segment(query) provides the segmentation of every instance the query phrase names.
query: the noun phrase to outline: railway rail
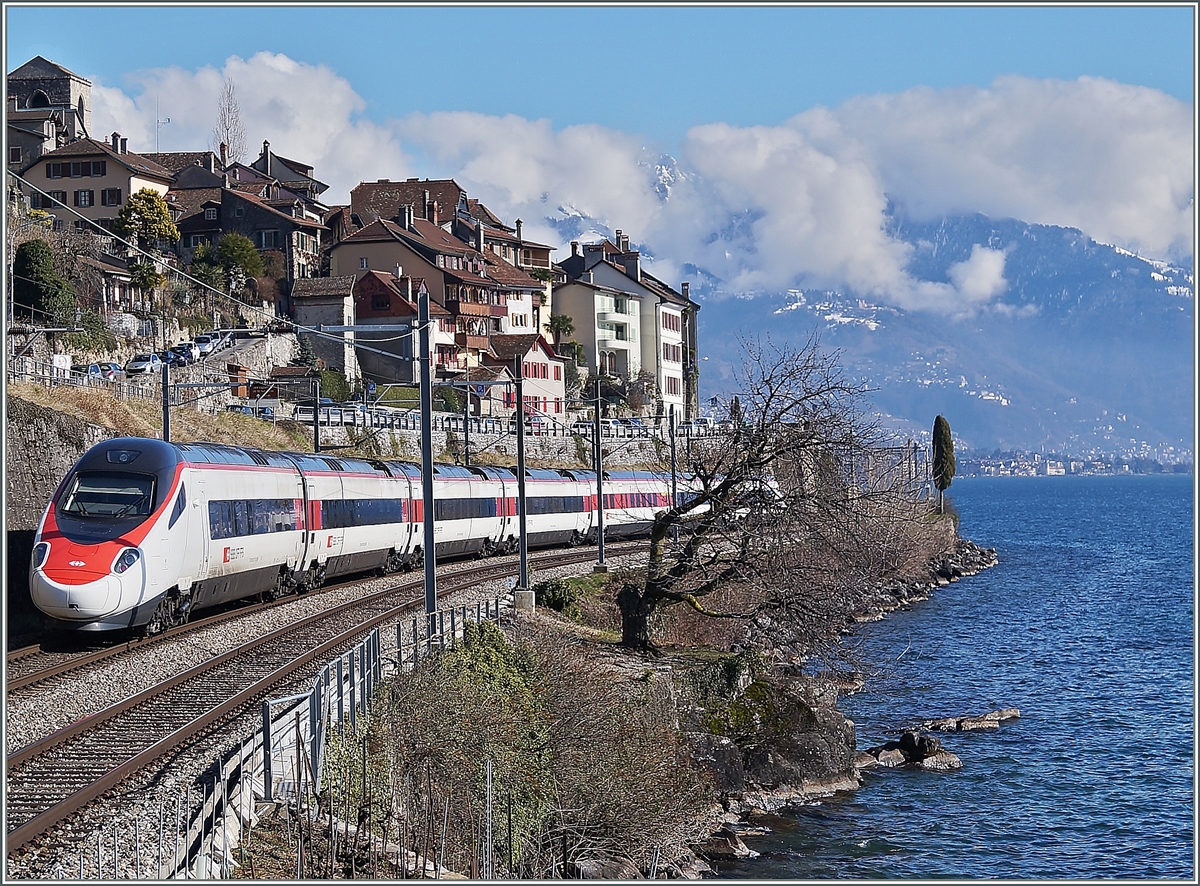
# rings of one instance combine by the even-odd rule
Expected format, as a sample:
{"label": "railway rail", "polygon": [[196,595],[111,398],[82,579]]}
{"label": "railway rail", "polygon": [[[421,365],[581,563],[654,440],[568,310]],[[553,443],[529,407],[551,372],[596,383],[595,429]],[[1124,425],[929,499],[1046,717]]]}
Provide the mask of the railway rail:
{"label": "railway rail", "polygon": [[[417,582],[406,582],[333,607],[243,644],[138,694],[13,752],[7,757],[8,778],[6,795],[7,851],[11,854],[170,752],[180,749],[280,686],[306,677],[306,667],[348,647],[371,629],[421,607],[424,598],[411,596]],[[516,562],[489,562],[440,578],[440,597],[452,594],[486,580],[516,573]],[[531,563],[543,568],[589,561],[595,555],[588,549],[531,557]]]}

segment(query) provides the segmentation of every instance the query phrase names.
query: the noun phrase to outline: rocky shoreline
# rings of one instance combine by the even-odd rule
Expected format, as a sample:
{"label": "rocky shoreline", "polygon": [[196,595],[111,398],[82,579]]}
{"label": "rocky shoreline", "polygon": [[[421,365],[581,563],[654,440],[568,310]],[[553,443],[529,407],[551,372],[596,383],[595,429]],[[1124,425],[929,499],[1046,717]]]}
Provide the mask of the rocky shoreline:
{"label": "rocky shoreline", "polygon": [[[967,715],[918,723],[904,729],[897,740],[861,752],[856,748],[855,727],[836,707],[839,695],[862,689],[862,678],[855,674],[816,678],[800,674],[798,668],[776,667],[770,689],[760,689],[761,716],[756,717],[753,729],[733,737],[699,731],[687,733],[694,762],[706,769],[714,779],[721,801],[706,814],[701,837],[669,869],[672,876],[691,880],[714,875],[720,862],[757,856],[742,839],[765,833],[751,822],[751,816],[774,813],[861,786],[864,771],[876,767],[909,767],[932,771],[951,771],[962,767],[962,761],[927,732],[997,730],[1003,722],[1020,717],[1017,709],[1003,709],[976,716]],[[882,619],[885,614],[927,599],[933,591],[997,564],[996,550],[980,547],[965,539],[957,539],[955,549],[929,562],[926,573],[914,579],[881,582],[870,589],[844,634],[856,624]]]}

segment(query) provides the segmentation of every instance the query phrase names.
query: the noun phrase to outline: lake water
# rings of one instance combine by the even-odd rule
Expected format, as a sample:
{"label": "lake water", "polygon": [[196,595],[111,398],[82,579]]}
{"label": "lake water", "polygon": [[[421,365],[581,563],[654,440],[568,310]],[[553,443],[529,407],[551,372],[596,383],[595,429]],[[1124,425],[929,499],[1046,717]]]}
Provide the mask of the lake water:
{"label": "lake water", "polygon": [[1180,476],[1135,477],[958,479],[949,491],[961,515],[960,534],[998,552],[998,566],[943,588],[907,612],[894,612],[864,630],[866,650],[888,673],[839,705],[855,721],[861,750],[895,737],[887,731],[923,719],[1018,707],[1022,717],[991,733],[937,734],[965,765],[951,774],[871,769],[859,790],[763,821],[773,833],[745,840],[762,857],[720,867],[720,877],[811,879],[856,878],[1003,878],[1008,879],[1195,878],[1193,478]]}

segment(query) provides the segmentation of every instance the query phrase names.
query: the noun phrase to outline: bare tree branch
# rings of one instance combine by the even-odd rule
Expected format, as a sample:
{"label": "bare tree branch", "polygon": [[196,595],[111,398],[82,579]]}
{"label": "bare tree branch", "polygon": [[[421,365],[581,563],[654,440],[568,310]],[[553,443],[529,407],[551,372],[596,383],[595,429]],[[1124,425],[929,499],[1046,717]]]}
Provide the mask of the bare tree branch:
{"label": "bare tree branch", "polygon": [[211,149],[219,155],[221,143],[226,145],[229,162],[240,162],[244,159],[246,147],[246,137],[240,114],[240,107],[237,100],[234,81],[226,77],[218,104],[216,123],[212,135]]}

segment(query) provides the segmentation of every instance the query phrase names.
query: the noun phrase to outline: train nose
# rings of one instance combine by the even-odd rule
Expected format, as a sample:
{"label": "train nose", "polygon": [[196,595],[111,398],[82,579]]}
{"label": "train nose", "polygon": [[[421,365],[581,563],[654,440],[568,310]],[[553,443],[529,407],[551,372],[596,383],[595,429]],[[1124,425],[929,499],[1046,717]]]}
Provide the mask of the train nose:
{"label": "train nose", "polygon": [[70,621],[86,621],[111,614],[117,609],[120,599],[120,586],[116,580],[110,577],[98,577],[84,583],[69,584],[56,581],[41,570],[35,570],[30,581],[31,598],[38,609],[55,618]]}

